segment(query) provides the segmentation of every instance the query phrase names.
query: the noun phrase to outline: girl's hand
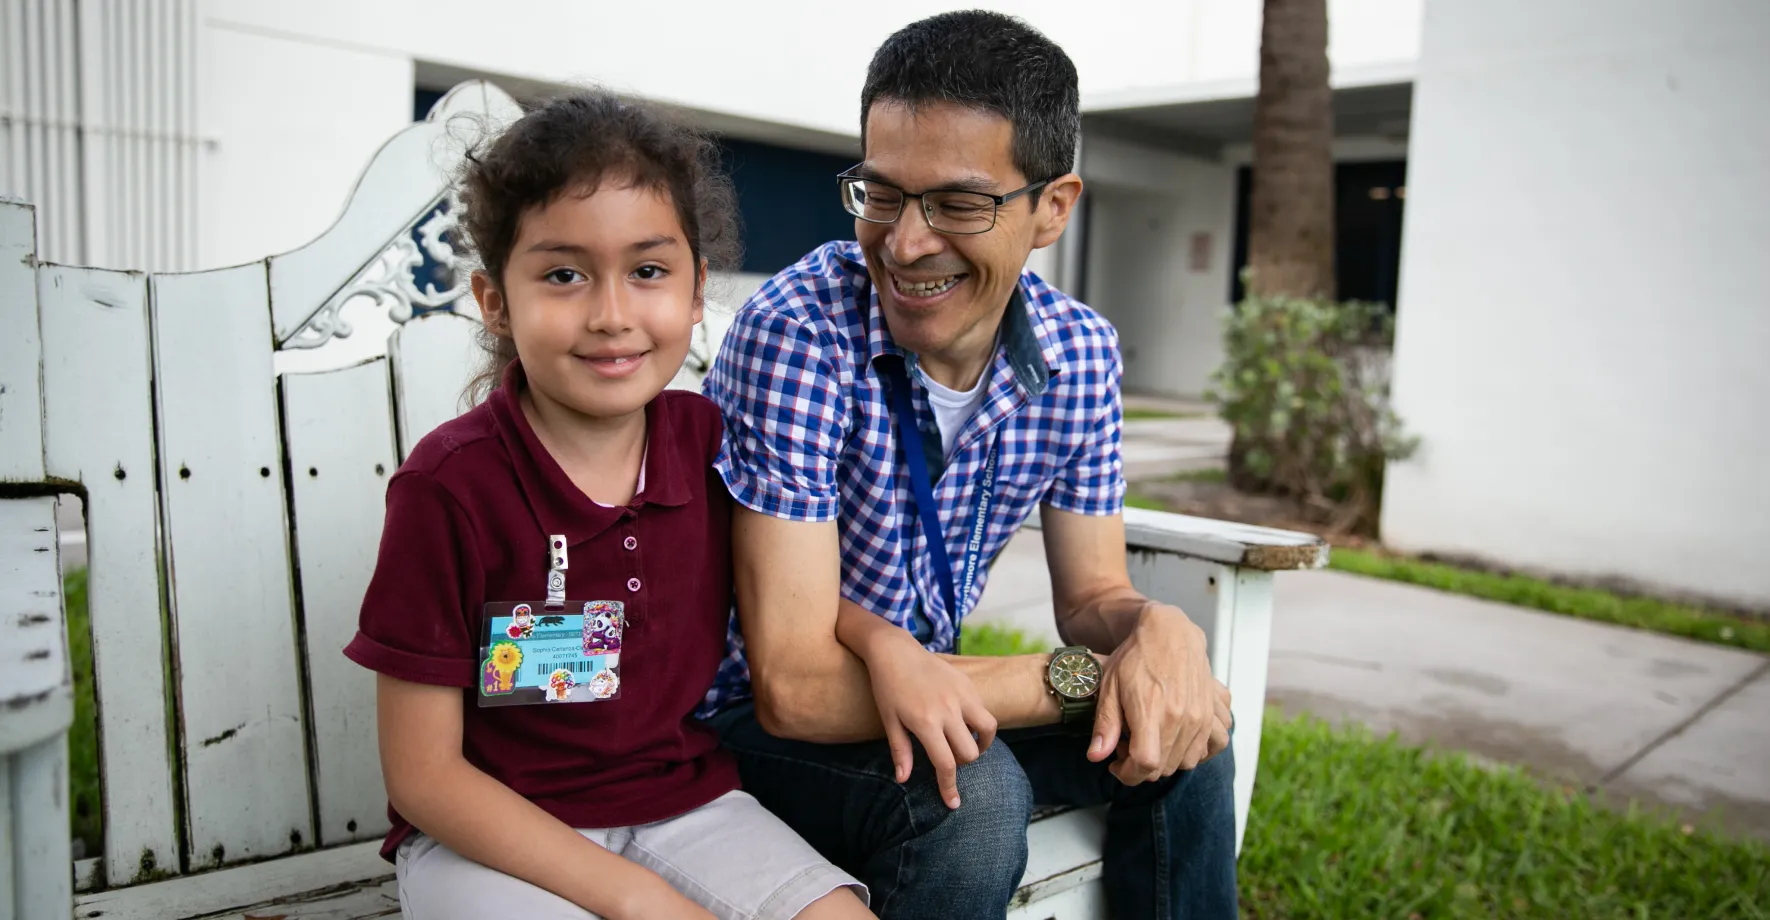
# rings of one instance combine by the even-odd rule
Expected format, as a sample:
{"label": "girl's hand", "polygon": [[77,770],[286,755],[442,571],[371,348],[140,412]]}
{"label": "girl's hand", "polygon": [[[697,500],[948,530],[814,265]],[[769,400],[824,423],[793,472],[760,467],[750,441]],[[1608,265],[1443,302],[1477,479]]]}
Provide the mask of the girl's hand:
{"label": "girl's hand", "polygon": [[920,741],[934,768],[941,796],[950,809],[960,808],[956,777],[957,766],[975,761],[992,742],[998,725],[972,681],[947,661],[921,647],[909,633],[892,627],[896,634],[884,636],[869,646],[865,660],[899,784],[908,780],[912,771],[914,754],[910,736]]}
{"label": "girl's hand", "polygon": [[655,877],[655,884],[648,884],[635,891],[624,905],[619,917],[611,916],[610,920],[702,920],[716,920],[715,915],[672,887],[660,877]]}

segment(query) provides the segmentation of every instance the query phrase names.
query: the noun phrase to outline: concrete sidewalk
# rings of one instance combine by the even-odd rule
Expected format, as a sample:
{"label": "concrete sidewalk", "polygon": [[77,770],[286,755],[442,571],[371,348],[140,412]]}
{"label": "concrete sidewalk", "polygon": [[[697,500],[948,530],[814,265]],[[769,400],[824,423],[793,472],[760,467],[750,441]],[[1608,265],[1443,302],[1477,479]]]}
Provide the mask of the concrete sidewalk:
{"label": "concrete sidewalk", "polygon": [[[1522,765],[1548,779],[1676,808],[1694,820],[1770,840],[1770,657],[1330,571],[1285,573],[1278,576],[1268,699],[1290,713],[1307,711],[1336,722],[1359,722],[1407,741],[1466,751],[1479,757]],[[995,622],[1055,640],[1040,533],[1023,530],[998,561],[973,622]]]}
{"label": "concrete sidewalk", "polygon": [[1216,416],[1214,407],[1204,402],[1129,395],[1124,398],[1127,413],[1145,412],[1166,413],[1172,417],[1148,417],[1127,419],[1123,433],[1123,462],[1127,479],[1160,478],[1177,473],[1222,466],[1230,445],[1232,430]]}

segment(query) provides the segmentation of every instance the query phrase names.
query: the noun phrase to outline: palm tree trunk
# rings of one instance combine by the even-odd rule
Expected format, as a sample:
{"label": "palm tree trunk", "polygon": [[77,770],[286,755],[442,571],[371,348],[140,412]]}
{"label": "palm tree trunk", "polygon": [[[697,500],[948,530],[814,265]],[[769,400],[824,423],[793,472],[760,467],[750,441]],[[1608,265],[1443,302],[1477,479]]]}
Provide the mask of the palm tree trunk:
{"label": "palm tree trunk", "polygon": [[[1250,222],[1248,291],[1251,296],[1331,297],[1335,296],[1332,134],[1332,104],[1327,53],[1328,34],[1326,0],[1264,0],[1258,95],[1255,106],[1253,181]],[[1252,491],[1268,491],[1271,484],[1248,468],[1247,457],[1255,448],[1238,430],[1228,456],[1228,479],[1234,487]]]}
{"label": "palm tree trunk", "polygon": [[1254,151],[1250,238],[1251,289],[1256,295],[1335,296],[1332,134],[1332,108],[1327,51],[1328,34],[1326,0],[1264,0],[1259,86],[1254,122]]}

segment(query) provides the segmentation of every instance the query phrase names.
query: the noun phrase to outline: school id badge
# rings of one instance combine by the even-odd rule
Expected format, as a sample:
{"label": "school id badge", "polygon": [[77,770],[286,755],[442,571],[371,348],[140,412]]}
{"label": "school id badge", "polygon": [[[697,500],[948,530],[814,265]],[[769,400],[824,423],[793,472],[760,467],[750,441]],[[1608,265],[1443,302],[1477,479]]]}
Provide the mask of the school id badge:
{"label": "school id badge", "polygon": [[620,647],[625,625],[624,603],[617,601],[567,601],[559,609],[548,609],[546,604],[527,602],[496,602],[485,605],[486,634],[482,648],[481,682],[478,703],[481,707],[540,704],[597,702],[620,698]]}

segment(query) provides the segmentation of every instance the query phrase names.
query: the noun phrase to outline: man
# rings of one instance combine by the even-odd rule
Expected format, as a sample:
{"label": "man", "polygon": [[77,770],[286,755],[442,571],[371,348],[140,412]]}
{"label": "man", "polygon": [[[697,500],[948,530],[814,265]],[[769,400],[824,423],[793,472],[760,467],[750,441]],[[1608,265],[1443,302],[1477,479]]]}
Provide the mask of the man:
{"label": "man", "polygon": [[[970,11],[926,18],[892,35],[872,59],[862,97],[863,162],[838,179],[844,205],[856,219],[857,243],[828,243],[768,282],[738,315],[704,388],[728,422],[719,469],[740,506],[734,519],[738,612],[731,653],[706,709],[742,764],[744,787],[869,888],[883,918],[1002,917],[1026,867],[1026,827],[1033,804],[1109,805],[1104,877],[1116,917],[1233,917],[1236,909],[1229,695],[1209,674],[1202,632],[1178,609],[1146,599],[1130,586],[1124,551],[1119,344],[1109,323],[1023,269],[1030,252],[1058,241],[1083,187],[1072,170],[1079,128],[1077,74],[1063,50],[1016,19]],[[983,590],[987,566],[1038,505],[1063,649],[1046,656],[955,658],[958,623]]]}

